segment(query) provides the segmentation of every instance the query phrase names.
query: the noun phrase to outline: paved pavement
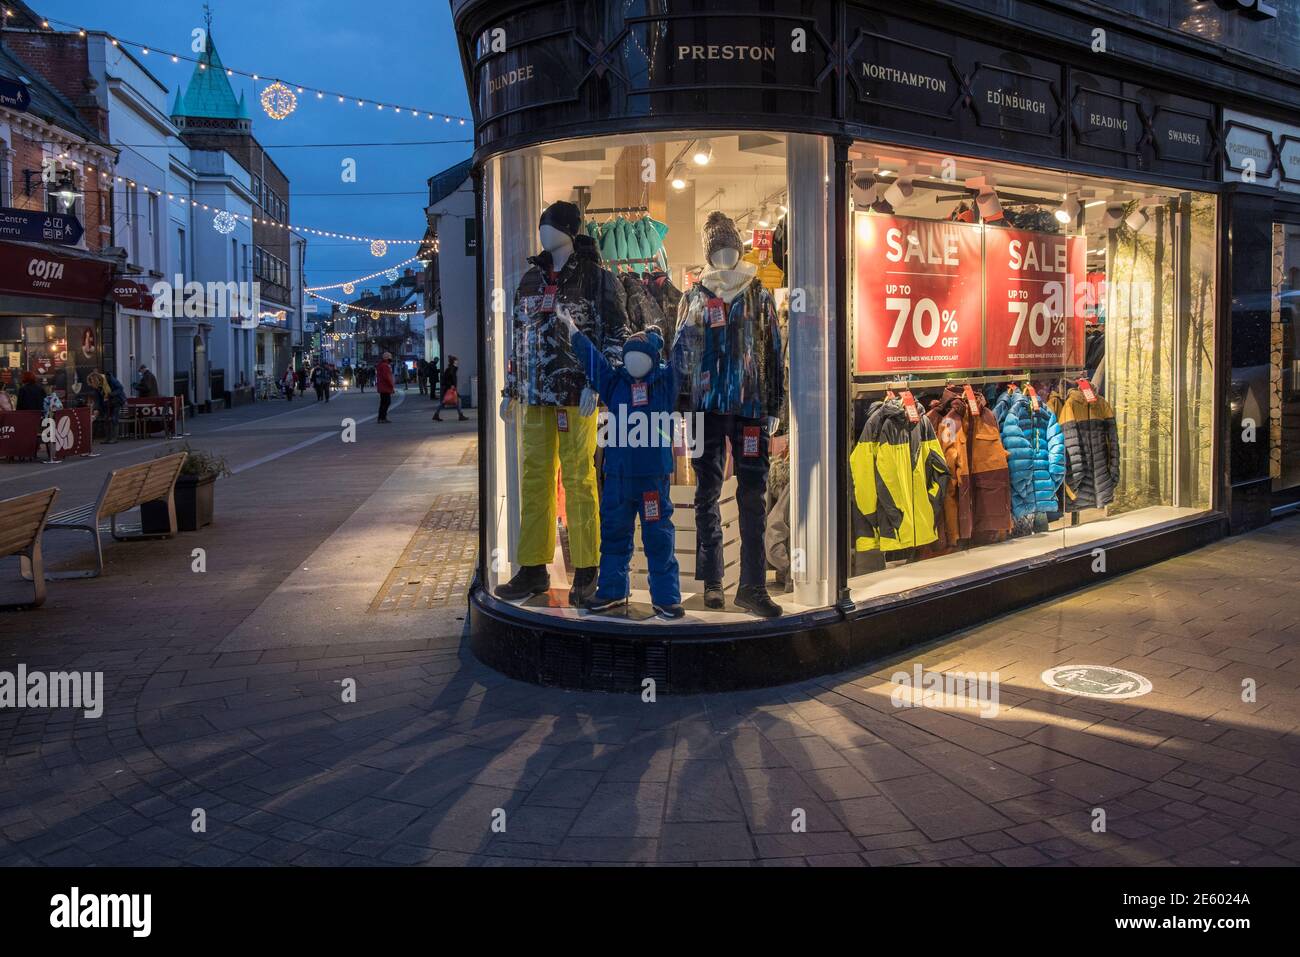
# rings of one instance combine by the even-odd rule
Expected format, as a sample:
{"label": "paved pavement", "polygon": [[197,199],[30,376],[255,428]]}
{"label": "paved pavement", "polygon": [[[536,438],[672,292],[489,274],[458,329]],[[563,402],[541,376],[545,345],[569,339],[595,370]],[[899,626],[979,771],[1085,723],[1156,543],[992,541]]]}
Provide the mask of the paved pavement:
{"label": "paved pavement", "polygon": [[[391,427],[359,420],[373,413],[373,396],[232,411],[195,423],[193,444],[223,452],[240,473],[218,484],[216,525],[169,542],[108,546],[108,572],[97,580],[54,583],[44,610],[0,615],[0,670],[103,670],[106,706],[98,720],[69,709],[0,709],[0,864],[441,864],[1084,865],[1123,864],[1294,864],[1300,862],[1300,519],[1292,519],[964,632],[867,669],[770,690],[712,696],[641,698],[546,690],[504,679],[475,662],[462,643],[464,609],[414,580],[462,557],[464,496],[474,490],[473,423],[432,425],[426,400],[413,393],[395,410]],[[975,708],[894,707],[889,676],[919,663],[928,671],[998,671],[1001,705],[992,717]],[[157,451],[115,447],[115,457],[56,467],[0,467],[0,497],[58,481],[65,506],[91,498],[106,469]],[[1150,678],[1153,692],[1113,702],[1051,692],[1039,678],[1044,668],[1067,664],[1117,665]],[[356,443],[338,440],[341,418],[359,419]],[[193,548],[206,549],[207,572],[192,572]]]}

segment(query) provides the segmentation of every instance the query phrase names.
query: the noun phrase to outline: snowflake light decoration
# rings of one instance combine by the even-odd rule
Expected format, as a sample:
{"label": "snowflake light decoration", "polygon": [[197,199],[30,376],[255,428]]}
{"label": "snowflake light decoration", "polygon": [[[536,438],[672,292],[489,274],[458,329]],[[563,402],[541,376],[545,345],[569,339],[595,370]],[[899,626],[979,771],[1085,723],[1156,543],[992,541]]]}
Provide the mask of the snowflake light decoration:
{"label": "snowflake light decoration", "polygon": [[263,109],[270,118],[277,120],[283,120],[295,111],[297,106],[297,97],[290,88],[277,81],[266,87],[261,93],[260,100]]}
{"label": "snowflake light decoration", "polygon": [[346,316],[350,308],[345,304],[341,304],[339,307],[339,314],[342,316]]}
{"label": "snowflake light decoration", "polygon": [[396,281],[400,275],[397,268],[391,268],[384,274],[389,281]]}
{"label": "snowflake light decoration", "polygon": [[377,239],[370,242],[370,251],[374,257],[381,258],[387,254],[388,250],[388,245],[386,241]]}
{"label": "snowflake light decoration", "polygon": [[221,210],[216,213],[213,222],[213,226],[216,231],[223,235],[228,235],[232,233],[236,227],[237,223],[236,216],[227,210]]}
{"label": "snowflake light decoration", "polygon": [[371,312],[371,316],[372,320],[377,321],[380,319],[380,314],[377,312]]}

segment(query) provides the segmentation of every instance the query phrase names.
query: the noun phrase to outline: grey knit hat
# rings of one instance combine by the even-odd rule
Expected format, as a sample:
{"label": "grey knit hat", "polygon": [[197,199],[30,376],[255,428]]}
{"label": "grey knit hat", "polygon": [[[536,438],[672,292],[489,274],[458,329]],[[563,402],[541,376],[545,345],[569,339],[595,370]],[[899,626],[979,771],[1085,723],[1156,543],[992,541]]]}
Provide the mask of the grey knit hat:
{"label": "grey knit hat", "polygon": [[709,214],[702,230],[702,240],[706,260],[711,262],[713,254],[720,249],[729,248],[734,249],[743,255],[744,249],[743,242],[733,220],[720,211],[715,210]]}

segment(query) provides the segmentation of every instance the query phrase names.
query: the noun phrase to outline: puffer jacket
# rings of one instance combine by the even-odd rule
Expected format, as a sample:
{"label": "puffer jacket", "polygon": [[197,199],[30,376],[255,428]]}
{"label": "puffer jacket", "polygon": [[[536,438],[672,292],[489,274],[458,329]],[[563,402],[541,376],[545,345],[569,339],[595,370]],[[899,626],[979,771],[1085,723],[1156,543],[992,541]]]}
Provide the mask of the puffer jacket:
{"label": "puffer jacket", "polygon": [[[694,287],[681,298],[676,337],[682,348],[682,406],[691,411],[732,414],[747,418],[780,417],[784,401],[783,348],[772,295],[754,275],[753,267],[742,263],[736,270],[706,270]],[[715,298],[722,299],[725,323],[715,327],[710,322],[708,303]]]}
{"label": "puffer jacket", "polygon": [[969,438],[967,428],[968,409],[966,401],[956,389],[948,386],[941,399],[934,402],[926,416],[934,428],[947,465],[949,476],[941,512],[937,517],[937,537],[934,554],[942,554],[957,548],[972,536],[974,508],[969,458]]}
{"label": "puffer jacket", "polygon": [[1033,410],[1030,397],[1022,391],[1007,392],[999,401],[996,412],[1001,428],[1001,438],[1008,455],[1011,483],[1013,520],[1022,520],[1039,514],[1045,516],[1059,511],[1058,492],[1065,474],[1064,440],[1060,426],[1044,399],[1039,401],[1037,411]]}
{"label": "puffer jacket", "polygon": [[512,349],[507,370],[505,394],[534,406],[578,406],[582,390],[589,384],[583,366],[574,353],[566,327],[555,311],[542,311],[544,289],[553,282],[557,287],[556,304],[565,306],[579,328],[614,366],[621,364],[622,347],[628,333],[625,292],[617,278],[602,266],[594,241],[581,234],[574,241],[574,251],[553,280],[551,255],[548,251],[529,259],[531,265],[521,280],[514,299]]}
{"label": "puffer jacket", "polygon": [[655,269],[645,277],[645,287],[652,300],[656,303],[664,320],[661,328],[664,338],[665,355],[671,355],[674,344],[676,325],[682,295],[665,272]]}
{"label": "puffer jacket", "polygon": [[1008,453],[1002,442],[1001,431],[995,414],[981,394],[977,393],[978,415],[968,415],[969,459],[974,502],[973,537],[978,544],[984,544],[1006,534],[1012,528],[1011,505],[1011,485]]}
{"label": "puffer jacket", "polygon": [[1057,416],[1063,433],[1066,461],[1065,503],[1067,511],[1104,507],[1113,501],[1120,474],[1120,450],[1115,413],[1108,401],[1099,396],[1095,402],[1089,403],[1078,388],[1069,390],[1064,399],[1054,394],[1050,404]]}
{"label": "puffer jacket", "polygon": [[863,523],[855,544],[858,552],[877,550],[885,553],[929,545],[937,540],[936,519],[943,502],[949,477],[948,467],[931,422],[923,415],[916,424],[909,423],[902,401],[892,399],[875,403],[870,407],[863,431],[850,456],[850,468],[853,480],[854,500]]}

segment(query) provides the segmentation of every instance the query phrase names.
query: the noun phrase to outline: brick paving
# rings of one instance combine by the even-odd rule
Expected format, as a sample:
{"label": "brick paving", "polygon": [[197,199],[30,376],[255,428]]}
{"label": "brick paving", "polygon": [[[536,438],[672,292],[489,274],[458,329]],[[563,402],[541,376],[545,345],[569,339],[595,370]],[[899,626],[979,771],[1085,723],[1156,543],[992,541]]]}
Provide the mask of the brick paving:
{"label": "brick paving", "polygon": [[[428,494],[406,503],[387,567],[363,570],[384,579],[399,568],[405,542],[426,551],[419,519],[458,506],[444,477],[473,475],[468,427],[430,427],[426,405],[408,400],[385,430],[363,425],[356,446],[322,441],[219,483],[217,525],[163,544],[109,546],[104,578],[53,585],[46,610],[0,615],[0,668],[103,670],[107,705],[98,720],[67,709],[0,709],[0,864],[554,865],[558,864],[876,866],[1294,865],[1300,861],[1300,519],[1292,519],[1002,618],[865,669],[775,689],[713,696],[641,698],[542,689],[508,680],[477,664],[463,644],[463,607],[373,612],[371,586],[344,595],[287,586],[323,553],[342,552],[384,517],[383,499],[401,468],[428,469]],[[917,662],[930,671],[998,671],[1000,710],[894,708],[889,677]],[[1064,664],[1115,665],[1149,677],[1155,690],[1141,698],[1109,701],[1056,693],[1039,681],[1043,669]],[[290,416],[258,426],[247,442],[299,441],[302,422]],[[259,614],[284,631],[257,648],[228,636]],[[207,548],[208,573],[189,572],[191,548]]]}

